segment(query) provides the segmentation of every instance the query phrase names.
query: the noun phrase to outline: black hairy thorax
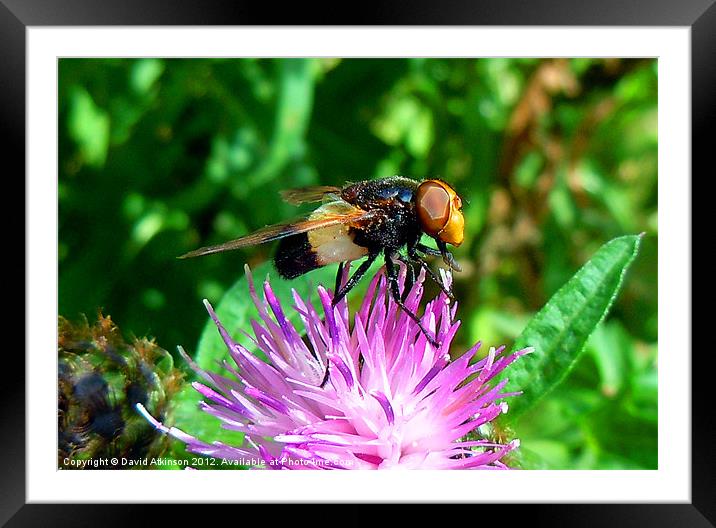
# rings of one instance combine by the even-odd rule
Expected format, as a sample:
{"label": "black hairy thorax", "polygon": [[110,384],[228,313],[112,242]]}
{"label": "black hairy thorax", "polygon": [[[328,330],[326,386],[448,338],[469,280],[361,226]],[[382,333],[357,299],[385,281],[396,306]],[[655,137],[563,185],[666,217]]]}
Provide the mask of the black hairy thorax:
{"label": "black hairy thorax", "polygon": [[341,198],[347,202],[368,211],[375,211],[384,213],[376,216],[372,221],[361,227],[350,230],[356,244],[368,248],[372,251],[379,251],[383,249],[394,251],[420,238],[420,230],[416,217],[414,198],[418,183],[414,180],[397,176],[380,180],[361,182],[347,187],[341,191]]}

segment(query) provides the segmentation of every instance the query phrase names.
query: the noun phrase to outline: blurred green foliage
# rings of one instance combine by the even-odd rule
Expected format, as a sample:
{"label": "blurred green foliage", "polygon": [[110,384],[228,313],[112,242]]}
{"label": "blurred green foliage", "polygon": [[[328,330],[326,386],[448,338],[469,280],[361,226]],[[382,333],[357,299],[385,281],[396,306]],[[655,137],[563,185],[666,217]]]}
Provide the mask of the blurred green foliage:
{"label": "blurred green foliage", "polygon": [[243,263],[255,266],[271,257],[272,245],[198,259],[178,260],[174,257],[197,247],[227,240],[306,211],[280,202],[278,190],[312,184],[334,184],[393,175],[445,178],[456,187],[466,203],[466,242],[454,251],[465,272],[454,276],[463,327],[455,342],[458,353],[478,339],[488,344],[512,343],[532,315],[607,241],[624,234],[647,233],[608,320],[590,338],[585,352],[565,382],[516,423],[525,466],[553,468],[656,468],[657,460],[657,61],[649,59],[506,59],[189,59],[61,59],[59,65],[59,312],[70,319],[102,309],[123,327],[139,336],[152,335],[168,350],[181,343],[192,354],[207,318],[201,298],[216,303],[243,272]]}

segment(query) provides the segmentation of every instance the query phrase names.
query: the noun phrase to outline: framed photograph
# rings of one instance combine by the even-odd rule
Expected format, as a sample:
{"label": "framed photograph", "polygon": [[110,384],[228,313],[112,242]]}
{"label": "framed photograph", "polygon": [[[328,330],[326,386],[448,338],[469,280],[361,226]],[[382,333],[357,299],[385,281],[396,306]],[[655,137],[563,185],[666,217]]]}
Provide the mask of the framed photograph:
{"label": "framed photograph", "polygon": [[573,523],[612,524],[615,514],[631,523],[709,525],[713,518],[713,459],[709,454],[706,399],[691,396],[707,370],[691,350],[691,173],[705,152],[703,128],[713,114],[715,8],[707,1],[670,7],[636,3],[627,10],[616,2],[575,11],[556,1],[540,6],[458,6],[363,13],[357,20],[314,21],[240,5],[142,6],[141,12],[120,5],[76,1],[61,11],[25,1],[1,6],[5,122],[10,131],[8,155],[26,175],[26,385],[11,388],[3,417],[7,429],[26,432],[8,439],[2,522],[33,524],[44,518],[91,519],[106,502],[121,522],[140,503],[425,502],[562,504],[549,512]]}

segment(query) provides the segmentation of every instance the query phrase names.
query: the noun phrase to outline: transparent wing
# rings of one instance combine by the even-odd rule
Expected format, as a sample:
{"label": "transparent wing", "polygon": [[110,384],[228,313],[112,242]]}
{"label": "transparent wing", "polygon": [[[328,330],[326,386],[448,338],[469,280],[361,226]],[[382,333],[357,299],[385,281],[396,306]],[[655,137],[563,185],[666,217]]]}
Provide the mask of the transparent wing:
{"label": "transparent wing", "polygon": [[268,242],[294,235],[341,224],[349,224],[357,226],[373,217],[376,212],[363,210],[342,201],[336,201],[325,205],[313,212],[310,217],[272,225],[265,227],[243,237],[217,245],[203,247],[180,256],[179,258],[189,258],[233,250]]}
{"label": "transparent wing", "polygon": [[308,187],[285,190],[280,193],[283,200],[288,203],[296,205],[304,203],[323,201],[326,196],[332,194],[337,195],[341,192],[341,187],[329,186],[314,186]]}

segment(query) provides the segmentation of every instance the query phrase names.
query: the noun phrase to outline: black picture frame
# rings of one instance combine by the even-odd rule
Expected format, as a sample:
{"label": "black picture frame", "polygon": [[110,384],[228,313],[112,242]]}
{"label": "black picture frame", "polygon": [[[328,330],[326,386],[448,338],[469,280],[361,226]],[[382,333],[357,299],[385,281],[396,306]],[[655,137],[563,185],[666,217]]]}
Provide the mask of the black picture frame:
{"label": "black picture frame", "polygon": [[[178,3],[158,0],[65,0],[0,0],[0,129],[4,131],[2,148],[7,174],[25,174],[25,88],[26,31],[28,26],[139,25],[281,25],[285,24],[338,25],[502,25],[635,26],[687,26],[691,28],[692,104],[692,173],[713,174],[713,167],[706,162],[713,147],[709,132],[716,120],[716,0],[601,0],[597,2],[566,0],[499,0],[426,2],[361,4],[360,9],[343,11],[305,3],[280,5],[232,0],[191,0]],[[692,502],[688,504],[509,505],[511,518],[518,507],[518,518],[529,519],[529,523],[562,526],[713,526],[716,518],[716,460],[711,443],[716,438],[710,394],[706,391],[710,350],[702,349],[705,354],[692,354]],[[139,505],[25,504],[25,384],[25,358],[6,340],[2,389],[2,452],[5,458],[0,483],[0,523],[9,526],[86,526],[136,522],[147,514],[138,512]],[[467,522],[499,522],[506,517],[504,506],[481,507],[480,515]],[[185,508],[173,506],[160,512],[164,522],[171,522],[185,514]],[[353,504],[341,514],[342,521],[366,517]],[[684,336],[682,355],[690,352],[691,336]],[[26,314],[25,332],[31,331],[32,314]]]}

